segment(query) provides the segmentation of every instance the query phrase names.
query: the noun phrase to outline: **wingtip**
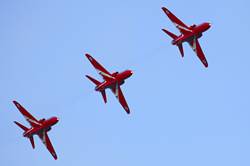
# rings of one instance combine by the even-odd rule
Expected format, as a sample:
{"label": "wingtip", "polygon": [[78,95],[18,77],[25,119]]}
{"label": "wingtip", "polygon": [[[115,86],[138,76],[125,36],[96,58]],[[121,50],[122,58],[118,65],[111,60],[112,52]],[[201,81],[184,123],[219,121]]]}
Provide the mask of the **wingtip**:
{"label": "wingtip", "polygon": [[207,69],[208,67],[208,61],[205,66]]}
{"label": "wingtip", "polygon": [[208,62],[205,60],[202,61],[202,62],[206,69],[207,67],[208,69]]}
{"label": "wingtip", "polygon": [[88,59],[91,58],[91,55],[87,53],[85,55]]}
{"label": "wingtip", "polygon": [[124,108],[127,114],[130,114],[130,109],[128,108]]}
{"label": "wingtip", "polygon": [[166,7],[163,7],[160,9],[165,10],[166,10]]}
{"label": "wingtip", "polygon": [[54,159],[57,160],[58,158],[55,152],[53,152],[51,153]]}
{"label": "wingtip", "polygon": [[167,14],[171,13],[170,12],[166,7],[162,7],[162,10]]}
{"label": "wingtip", "polygon": [[86,53],[85,55],[92,64],[92,61],[96,61],[95,60],[90,54]]}
{"label": "wingtip", "polygon": [[18,102],[14,100],[13,102],[14,104],[17,108],[21,107],[19,103]]}

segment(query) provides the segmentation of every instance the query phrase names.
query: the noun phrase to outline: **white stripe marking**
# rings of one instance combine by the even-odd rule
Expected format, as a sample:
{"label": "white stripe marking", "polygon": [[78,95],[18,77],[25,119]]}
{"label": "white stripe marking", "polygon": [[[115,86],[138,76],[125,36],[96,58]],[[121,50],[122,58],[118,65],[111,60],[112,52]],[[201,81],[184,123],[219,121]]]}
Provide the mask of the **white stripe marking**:
{"label": "white stripe marking", "polygon": [[116,90],[115,94],[118,99],[119,99],[119,90],[118,83],[116,83]]}
{"label": "white stripe marking", "polygon": [[192,30],[186,28],[174,22],[174,24],[177,28],[190,32],[192,32]]}
{"label": "white stripe marking", "polygon": [[41,126],[41,124],[37,122],[36,121],[31,119],[24,115],[24,116],[27,121],[38,125]]}
{"label": "white stripe marking", "polygon": [[42,139],[44,144],[47,146],[46,139],[45,131],[43,131],[43,138]]}
{"label": "white stripe marking", "polygon": [[103,76],[107,76],[106,77],[114,79],[115,78],[110,75],[97,69],[98,73]]}
{"label": "white stripe marking", "polygon": [[194,37],[193,42],[193,47],[192,45],[193,50],[197,53],[196,38],[197,37]]}

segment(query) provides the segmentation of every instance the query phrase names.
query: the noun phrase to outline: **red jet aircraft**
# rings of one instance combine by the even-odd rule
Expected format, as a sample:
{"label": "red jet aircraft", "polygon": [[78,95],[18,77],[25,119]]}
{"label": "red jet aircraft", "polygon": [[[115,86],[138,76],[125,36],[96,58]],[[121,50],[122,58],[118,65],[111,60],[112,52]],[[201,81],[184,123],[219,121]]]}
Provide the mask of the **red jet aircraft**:
{"label": "red jet aircraft", "polygon": [[90,80],[96,85],[95,90],[101,92],[102,95],[105,103],[107,102],[106,93],[105,94],[105,89],[110,88],[113,93],[114,93],[116,97],[119,101],[122,106],[129,115],[130,111],[127,103],[121,90],[120,85],[121,85],[126,81],[124,80],[128,78],[134,73],[130,70],[128,70],[118,73],[120,72],[116,72],[111,74],[90,55],[88,54],[86,54],[86,56],[91,63],[95,68],[99,74],[103,77],[104,81],[105,82],[100,82],[91,77],[87,75],[85,76]]}
{"label": "red jet aircraft", "polygon": [[196,53],[198,57],[204,65],[206,67],[208,67],[208,63],[198,41],[198,37],[199,39],[202,35],[202,33],[209,29],[211,26],[211,24],[207,22],[203,23],[199,25],[195,25],[189,26],[186,25],[173,14],[166,8],[164,6],[162,9],[169,18],[179,30],[181,34],[180,36],[176,36],[176,35],[170,32],[165,29],[162,29],[165,33],[169,35],[173,40],[172,43],[173,45],[177,45],[179,49],[182,56],[183,57],[184,57],[184,53],[182,43],[184,42],[188,42],[189,44]]}
{"label": "red jet aircraft", "polygon": [[50,131],[52,126],[56,124],[59,120],[57,117],[53,117],[49,119],[44,119],[38,120],[31,115],[28,111],[17,102],[16,101],[12,101],[24,117],[30,124],[33,127],[29,128],[28,128],[19,123],[15,121],[13,122],[17,125],[24,130],[23,136],[29,138],[33,148],[34,150],[35,146],[33,136],[36,135],[38,135],[40,139],[41,139],[43,143],[47,148],[54,158],[55,159],[57,159],[57,156],[55,151],[52,145],[48,136],[47,132]]}

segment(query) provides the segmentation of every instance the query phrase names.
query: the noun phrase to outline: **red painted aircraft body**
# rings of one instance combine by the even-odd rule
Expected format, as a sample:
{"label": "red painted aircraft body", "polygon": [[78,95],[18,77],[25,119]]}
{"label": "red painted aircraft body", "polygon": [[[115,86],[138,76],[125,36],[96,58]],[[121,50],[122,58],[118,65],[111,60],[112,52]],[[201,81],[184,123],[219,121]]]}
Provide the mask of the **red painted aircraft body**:
{"label": "red painted aircraft body", "polygon": [[118,73],[120,72],[111,73],[113,74],[110,73],[89,54],[86,54],[86,56],[90,62],[95,68],[102,77],[103,77],[104,81],[102,82],[100,82],[91,77],[87,75],[85,76],[90,80],[96,85],[95,90],[101,92],[102,95],[105,103],[107,102],[106,94],[105,90],[109,88],[114,93],[116,97],[119,101],[122,106],[129,115],[130,111],[130,110],[122,92],[120,86],[126,81],[124,80],[128,78],[134,73],[130,70],[128,70]]}
{"label": "red painted aircraft body", "polygon": [[23,136],[30,139],[33,149],[35,148],[34,140],[33,136],[36,135],[38,135],[41,140],[48,150],[52,155],[55,158],[53,159],[57,159],[57,156],[55,151],[52,145],[48,136],[47,132],[50,131],[52,126],[56,124],[59,120],[57,117],[53,117],[49,119],[44,119],[38,120],[31,115],[28,111],[17,102],[15,101],[13,101],[13,102],[18,109],[28,122],[30,123],[31,127],[32,128],[28,128],[19,123],[15,121],[14,121],[16,125],[17,125],[22,129],[24,130]]}
{"label": "red painted aircraft body", "polygon": [[184,53],[182,43],[184,42],[188,42],[189,44],[196,53],[198,57],[201,61],[205,67],[208,67],[208,63],[198,41],[198,40],[202,35],[202,33],[208,30],[211,26],[211,24],[207,22],[203,23],[199,25],[195,25],[189,26],[186,25],[173,14],[166,8],[164,6],[162,9],[168,17],[174,24],[181,34],[180,36],[176,36],[176,35],[170,32],[165,29],[162,29],[165,33],[169,35],[173,40],[172,39],[172,44],[178,46],[179,49],[182,56],[183,57],[184,57]]}

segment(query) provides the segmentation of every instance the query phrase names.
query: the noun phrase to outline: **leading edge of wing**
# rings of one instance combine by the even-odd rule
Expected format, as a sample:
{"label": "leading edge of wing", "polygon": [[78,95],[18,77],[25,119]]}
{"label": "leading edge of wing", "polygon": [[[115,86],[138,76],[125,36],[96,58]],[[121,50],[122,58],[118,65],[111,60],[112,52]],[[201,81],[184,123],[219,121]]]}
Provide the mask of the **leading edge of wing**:
{"label": "leading edge of wing", "polygon": [[20,112],[24,117],[30,124],[32,126],[40,126],[40,124],[37,119],[32,116],[23,106],[16,101],[13,101],[13,102]]}
{"label": "leading edge of wing", "polygon": [[180,29],[178,30],[182,33],[191,32],[191,31],[187,25],[185,24],[178,18],[165,7],[162,7],[162,9],[164,12],[172,22],[173,22],[177,29]]}
{"label": "leading edge of wing", "polygon": [[88,59],[90,62],[98,72],[99,74],[105,78],[106,77],[111,77],[111,74],[99,63],[89,54],[85,54]]}
{"label": "leading edge of wing", "polygon": [[117,83],[115,86],[116,87],[111,88],[112,91],[122,106],[127,113],[128,114],[130,114],[130,110],[124,96],[120,87]]}
{"label": "leading edge of wing", "polygon": [[191,41],[189,43],[190,45],[194,51],[197,55],[200,60],[206,68],[208,67],[208,63],[204,54],[199,43],[198,39],[196,37]]}
{"label": "leading edge of wing", "polygon": [[55,160],[57,160],[57,156],[55,151],[50,140],[46,131],[45,130],[41,133],[37,135],[39,135],[39,137],[48,150],[51,154]]}

